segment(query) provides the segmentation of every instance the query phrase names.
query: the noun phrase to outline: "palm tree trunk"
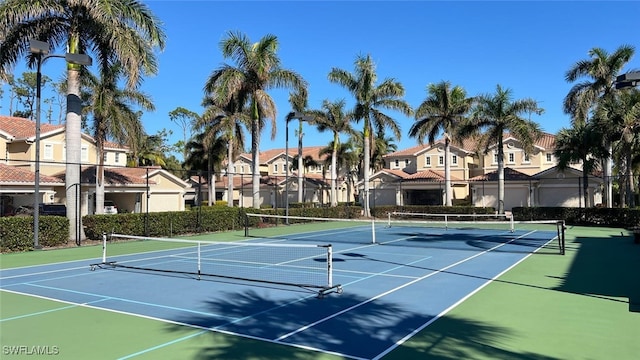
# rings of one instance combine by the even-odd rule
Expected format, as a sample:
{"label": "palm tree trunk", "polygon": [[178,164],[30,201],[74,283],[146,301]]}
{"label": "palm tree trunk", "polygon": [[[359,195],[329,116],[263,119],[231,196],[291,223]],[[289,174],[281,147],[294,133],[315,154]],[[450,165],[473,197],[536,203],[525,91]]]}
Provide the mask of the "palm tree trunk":
{"label": "palm tree trunk", "polygon": [[304,170],[304,166],[302,154],[302,149],[303,145],[302,142],[303,138],[302,127],[302,120],[299,120],[298,143],[298,202],[301,203],[304,201],[303,196],[303,190]]}
{"label": "palm tree trunk", "polygon": [[589,201],[588,190],[588,174],[583,168],[583,195],[585,208],[590,207]]}
{"label": "palm tree trunk", "polygon": [[504,154],[502,141],[500,139],[498,146],[498,214],[505,214],[504,201],[504,188],[505,184],[504,169]]}
{"label": "palm tree trunk", "polygon": [[[98,164],[96,178],[95,209],[95,214],[104,214],[104,199],[105,195],[104,178],[104,142],[97,138],[97,148]],[[97,137],[100,138],[100,136]]]}
{"label": "palm tree trunk", "polygon": [[209,206],[214,206],[216,201],[216,192],[215,183],[216,179],[215,170],[213,167],[213,162],[211,154],[209,154],[208,163],[208,173],[209,185],[208,187],[209,191],[208,196],[209,202]]}
{"label": "palm tree trunk", "polygon": [[260,174],[259,153],[259,149],[260,133],[258,125],[258,119],[254,119],[251,126],[252,140],[252,164],[253,168],[252,179],[252,204],[253,208],[258,209],[260,208]]}
{"label": "palm tree trunk", "polygon": [[363,133],[364,150],[364,177],[364,192],[363,196],[364,216],[369,218],[371,215],[369,201],[369,187],[370,176],[369,172],[370,166],[371,149],[370,134],[370,128],[368,120],[365,119],[365,125]]}
{"label": "palm tree trunk", "polygon": [[625,175],[626,181],[626,185],[627,205],[631,208],[635,206],[634,196],[635,190],[634,192],[633,179],[632,152],[633,146],[629,143],[625,150],[626,154],[625,153],[626,170]]}
{"label": "palm tree trunk", "polygon": [[444,161],[445,169],[445,206],[452,206],[451,185],[450,152],[450,142],[448,138],[445,138],[445,157]]}
{"label": "palm tree trunk", "polygon": [[337,199],[336,197],[337,193],[336,189],[337,185],[337,150],[339,138],[337,132],[334,136],[332,155],[331,172],[331,206],[337,206]]}
{"label": "palm tree trunk", "polygon": [[81,229],[82,229],[80,208],[81,190],[80,178],[81,172],[80,164],[81,160],[81,110],[79,70],[73,68],[73,65],[68,65],[67,84],[67,110],[65,130],[66,142],[66,167],[65,176],[66,198],[67,216],[70,226],[70,240],[78,242],[82,239]]}
{"label": "palm tree trunk", "polygon": [[230,137],[228,146],[227,165],[227,182],[228,180],[227,189],[227,203],[228,207],[234,207],[234,200],[233,169],[233,151],[234,141],[233,137]]}

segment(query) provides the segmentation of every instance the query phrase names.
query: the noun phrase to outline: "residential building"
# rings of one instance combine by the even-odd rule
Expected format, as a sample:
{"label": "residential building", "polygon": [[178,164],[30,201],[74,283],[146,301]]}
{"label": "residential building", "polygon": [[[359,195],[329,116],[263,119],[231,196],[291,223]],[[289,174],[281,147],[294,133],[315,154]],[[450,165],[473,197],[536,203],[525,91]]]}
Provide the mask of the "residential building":
{"label": "residential building", "polygon": [[[105,176],[105,199],[116,203],[120,211],[131,212],[178,210],[184,210],[184,195],[188,183],[158,167],[146,168],[126,168],[128,148],[106,141],[104,154]],[[66,166],[79,166],[81,170],[81,179],[76,194],[81,200],[80,210],[82,215],[95,213],[95,182],[98,159],[95,140],[87,134],[81,134],[81,164],[66,164],[65,125],[41,124],[39,165],[40,171],[40,197],[42,203],[66,203],[66,197],[64,177]],[[36,160],[35,143],[35,122],[24,118],[0,116],[0,214],[9,214],[7,209],[22,206],[32,206],[34,202]]]}

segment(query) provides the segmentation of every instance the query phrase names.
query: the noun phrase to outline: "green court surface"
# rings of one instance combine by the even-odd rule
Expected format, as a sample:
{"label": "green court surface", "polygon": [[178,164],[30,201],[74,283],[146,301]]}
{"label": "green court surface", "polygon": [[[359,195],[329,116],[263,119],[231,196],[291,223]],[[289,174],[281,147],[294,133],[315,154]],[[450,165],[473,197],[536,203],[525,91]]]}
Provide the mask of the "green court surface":
{"label": "green court surface", "polygon": [[[605,228],[568,227],[566,256],[541,254],[531,256],[471,296],[382,358],[391,359],[637,359],[640,353],[640,245],[634,244],[631,236],[626,230]],[[332,355],[171,324],[151,319],[95,309],[81,304],[71,304],[16,294],[3,290],[0,294],[0,342],[2,346],[1,359],[37,358],[96,359],[338,359]],[[101,246],[84,246],[77,248],[0,255],[0,269],[100,257]],[[241,239],[240,233],[218,235],[219,239]],[[425,303],[431,294],[423,294]]]}

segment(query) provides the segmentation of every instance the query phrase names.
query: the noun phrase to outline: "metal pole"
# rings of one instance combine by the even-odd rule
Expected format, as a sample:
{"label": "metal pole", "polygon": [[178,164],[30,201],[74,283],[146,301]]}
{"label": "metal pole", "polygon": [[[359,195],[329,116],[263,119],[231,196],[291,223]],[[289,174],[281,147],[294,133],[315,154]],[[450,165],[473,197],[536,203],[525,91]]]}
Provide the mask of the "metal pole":
{"label": "metal pole", "polygon": [[33,227],[34,237],[34,248],[37,249],[41,248],[39,241],[39,205],[41,200],[40,195],[40,144],[41,122],[41,72],[42,54],[38,54],[37,58],[36,99],[36,118],[35,157],[35,183],[34,206],[34,223]]}
{"label": "metal pole", "polygon": [[286,123],[286,134],[285,139],[286,137],[285,146],[285,190],[285,224],[289,226],[289,218],[288,220],[289,212],[289,169],[288,156],[289,156],[288,152],[289,134],[289,121],[287,118]]}

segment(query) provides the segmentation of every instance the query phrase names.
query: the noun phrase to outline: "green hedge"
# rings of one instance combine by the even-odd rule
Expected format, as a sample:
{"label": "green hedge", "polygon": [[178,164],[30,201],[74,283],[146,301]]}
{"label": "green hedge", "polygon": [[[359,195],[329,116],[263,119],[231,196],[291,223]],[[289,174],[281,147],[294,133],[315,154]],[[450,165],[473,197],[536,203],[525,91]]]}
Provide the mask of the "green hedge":
{"label": "green hedge", "polygon": [[[29,216],[15,216],[13,217],[0,217],[0,252],[7,252],[26,251],[33,250],[34,246],[33,217]],[[65,245],[69,242],[69,223],[67,217],[53,216],[39,216],[39,245],[46,247],[53,247]]]}
{"label": "green hedge", "polygon": [[372,215],[377,218],[382,218],[386,217],[388,213],[393,212],[422,213],[427,214],[493,214],[497,211],[494,208],[488,207],[458,206],[437,206],[415,205],[409,205],[405,206],[378,206],[371,209]]}
{"label": "green hedge", "polygon": [[619,227],[628,228],[640,226],[640,208],[631,209],[625,208],[578,208],[556,207],[518,207],[512,209],[515,220],[523,221],[540,220],[565,220],[566,224],[574,225]]}
{"label": "green hedge", "polygon": [[221,206],[206,207],[194,208],[188,211],[155,212],[147,214],[142,213],[103,215],[89,215],[82,218],[86,236],[90,239],[99,240],[103,233],[115,233],[129,235],[146,235],[148,226],[148,236],[159,237],[165,237],[193,233],[212,232],[242,229],[244,221],[244,210],[240,208]]}

